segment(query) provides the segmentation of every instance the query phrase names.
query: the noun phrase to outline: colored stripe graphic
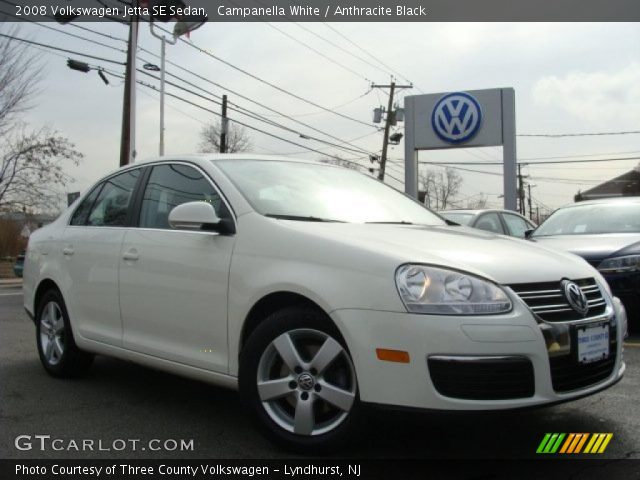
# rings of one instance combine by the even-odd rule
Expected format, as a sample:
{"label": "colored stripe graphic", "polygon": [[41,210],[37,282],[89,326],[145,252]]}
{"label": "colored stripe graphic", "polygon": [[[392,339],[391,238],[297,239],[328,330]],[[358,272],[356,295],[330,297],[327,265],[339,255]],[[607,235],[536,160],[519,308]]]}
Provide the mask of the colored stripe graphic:
{"label": "colored stripe graphic", "polygon": [[538,447],[535,453],[553,454],[557,451],[560,445],[566,434],[564,433],[547,433]]}
{"label": "colored stripe graphic", "polygon": [[599,454],[604,453],[613,436],[613,433],[571,433],[567,434],[563,433],[546,433],[535,453],[542,454],[553,454],[557,453],[564,454],[578,454],[582,453],[589,454]]}

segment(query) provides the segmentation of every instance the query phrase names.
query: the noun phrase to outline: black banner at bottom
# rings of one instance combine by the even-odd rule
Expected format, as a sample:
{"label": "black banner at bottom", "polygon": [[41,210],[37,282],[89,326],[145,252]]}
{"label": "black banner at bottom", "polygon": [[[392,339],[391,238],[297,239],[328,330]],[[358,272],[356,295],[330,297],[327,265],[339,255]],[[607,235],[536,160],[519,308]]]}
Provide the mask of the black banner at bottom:
{"label": "black banner at bottom", "polygon": [[109,480],[113,479],[146,480],[156,479],[169,480],[193,479],[197,480],[232,479],[318,479],[322,478],[351,480],[358,479],[383,479],[388,480],[403,479],[541,479],[548,480],[572,478],[578,480],[603,479],[640,479],[640,460],[587,459],[519,460],[406,460],[310,459],[280,460],[157,460],[67,460],[0,460],[0,479],[31,480]]}

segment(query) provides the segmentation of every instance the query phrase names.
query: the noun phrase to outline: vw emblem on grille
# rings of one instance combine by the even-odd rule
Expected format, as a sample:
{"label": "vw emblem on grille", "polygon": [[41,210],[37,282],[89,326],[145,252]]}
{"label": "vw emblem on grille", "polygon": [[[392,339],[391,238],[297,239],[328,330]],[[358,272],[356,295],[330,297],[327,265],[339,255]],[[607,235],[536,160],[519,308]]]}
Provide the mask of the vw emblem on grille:
{"label": "vw emblem on grille", "polygon": [[561,284],[564,294],[571,308],[584,317],[589,309],[588,301],[586,296],[577,284],[569,280],[563,280]]}
{"label": "vw emblem on grille", "polygon": [[310,374],[306,373],[302,373],[298,378],[298,385],[304,390],[311,390],[314,386],[315,383],[313,378]]}
{"label": "vw emblem on grille", "polygon": [[479,104],[474,97],[466,93],[459,92],[446,95],[437,102],[432,112],[431,120],[433,130],[440,139],[446,142],[456,144],[464,142],[474,137],[480,128],[482,117],[482,112]]}

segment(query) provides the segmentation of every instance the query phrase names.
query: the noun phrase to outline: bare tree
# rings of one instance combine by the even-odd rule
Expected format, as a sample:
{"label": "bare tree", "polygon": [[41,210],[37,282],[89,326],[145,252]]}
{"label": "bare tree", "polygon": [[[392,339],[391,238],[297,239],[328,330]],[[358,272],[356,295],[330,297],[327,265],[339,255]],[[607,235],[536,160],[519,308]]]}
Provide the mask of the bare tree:
{"label": "bare tree", "polygon": [[[229,153],[248,151],[252,146],[250,138],[244,127],[230,121],[229,124],[226,143],[227,147],[226,151]],[[201,140],[199,146],[200,152],[205,153],[220,152],[220,135],[222,130],[220,120],[214,123],[203,127],[200,133]]]}
{"label": "bare tree", "polygon": [[438,209],[437,200],[438,202],[437,191],[437,171],[429,169],[419,175],[419,180],[421,189],[424,194],[424,204],[428,207],[436,210]]}
{"label": "bare tree", "polygon": [[[42,77],[39,55],[31,53],[26,44],[4,37],[0,39],[0,138],[12,131],[18,120],[19,115],[33,106],[32,100],[37,92],[37,86]],[[18,27],[13,27],[5,31],[0,26],[0,32],[13,36],[20,32]]]}
{"label": "bare tree", "polygon": [[27,131],[25,127],[5,137],[5,143],[0,148],[0,210],[49,210],[58,208],[61,188],[73,180],[64,170],[62,159],[77,165],[83,156],[69,140],[46,128],[36,131]]}
{"label": "bare tree", "polygon": [[455,170],[447,167],[444,172],[429,169],[425,172],[420,174],[420,185],[423,192],[425,192],[424,202],[426,206],[435,210],[443,210],[450,206],[453,200],[459,192],[463,181],[461,175]]}
{"label": "bare tree", "polygon": [[359,170],[360,166],[355,162],[344,159],[338,155],[334,156],[325,156],[320,158],[320,162],[326,163],[328,164],[341,166],[350,169],[355,170]]}
{"label": "bare tree", "polygon": [[466,209],[483,209],[487,208],[488,200],[488,196],[481,191],[476,198],[470,199],[467,202]]}
{"label": "bare tree", "polygon": [[[62,186],[73,179],[64,171],[63,164],[64,160],[68,160],[77,165],[83,156],[70,141],[51,129],[28,130],[27,126],[20,119],[21,114],[33,107],[34,100],[41,77],[41,67],[38,55],[32,54],[25,44],[6,37],[0,37],[0,210],[58,209]],[[20,32],[16,26],[6,31],[7,35],[14,36]],[[0,31],[5,32],[4,28],[0,24]]]}

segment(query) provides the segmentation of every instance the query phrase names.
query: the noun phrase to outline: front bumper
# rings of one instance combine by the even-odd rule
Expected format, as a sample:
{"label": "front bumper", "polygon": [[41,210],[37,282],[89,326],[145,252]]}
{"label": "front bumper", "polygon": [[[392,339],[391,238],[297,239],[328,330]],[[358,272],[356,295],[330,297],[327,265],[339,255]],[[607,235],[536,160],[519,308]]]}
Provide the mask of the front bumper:
{"label": "front bumper", "polygon": [[[344,337],[352,357],[358,378],[360,399],[364,402],[411,408],[445,410],[494,410],[530,407],[567,401],[594,393],[615,384],[622,376],[626,367],[622,358],[622,325],[627,323],[624,310],[617,301],[611,305],[615,321],[615,351],[609,353],[616,356],[611,374],[593,384],[568,392],[559,393],[553,388],[549,355],[542,332],[531,311],[520,301],[514,300],[514,310],[507,315],[475,317],[440,316],[351,309],[335,310],[331,316]],[[439,357],[515,357],[527,359],[533,367],[533,394],[524,398],[485,400],[458,398],[442,395],[434,385],[427,358]],[[377,348],[407,351],[410,357],[409,363],[396,363],[378,360],[376,353]]]}

